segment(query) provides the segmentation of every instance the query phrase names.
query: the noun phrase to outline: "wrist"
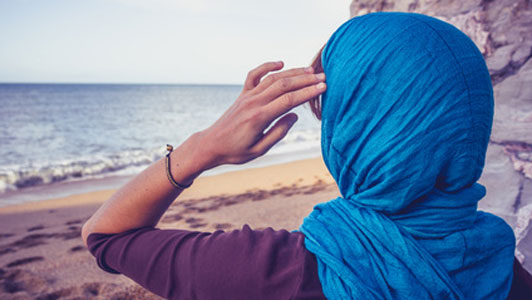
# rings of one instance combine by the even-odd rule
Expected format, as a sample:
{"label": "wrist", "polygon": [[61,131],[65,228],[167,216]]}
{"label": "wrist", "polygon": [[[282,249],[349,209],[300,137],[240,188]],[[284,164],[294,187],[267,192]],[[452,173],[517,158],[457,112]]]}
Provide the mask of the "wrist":
{"label": "wrist", "polygon": [[195,133],[189,138],[193,149],[194,149],[194,159],[198,162],[198,166],[204,171],[211,169],[218,166],[222,164],[219,154],[215,150],[217,149],[212,149],[211,144],[213,144],[208,141],[213,139],[208,130],[204,130]]}
{"label": "wrist", "polygon": [[195,178],[199,176],[203,172],[216,166],[214,156],[207,151],[206,151],[202,132],[197,132],[192,135],[170,154],[170,158],[171,172],[174,179],[178,182],[186,186],[193,182]]}

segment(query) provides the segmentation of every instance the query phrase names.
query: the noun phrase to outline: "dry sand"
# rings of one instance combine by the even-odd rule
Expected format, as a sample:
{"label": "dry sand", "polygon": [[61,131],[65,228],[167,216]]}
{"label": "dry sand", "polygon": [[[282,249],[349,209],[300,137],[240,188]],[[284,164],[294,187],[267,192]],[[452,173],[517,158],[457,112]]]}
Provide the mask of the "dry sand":
{"label": "dry sand", "polygon": [[[103,272],[97,266],[93,258],[83,245],[80,235],[81,224],[113,193],[112,189],[50,200],[0,208],[0,299],[160,299],[122,275],[114,275]],[[159,227],[164,228],[175,228],[205,231],[240,229],[245,223],[256,229],[269,228],[295,230],[315,204],[337,197],[339,193],[321,158],[316,158],[260,168],[238,171],[197,179],[193,186],[181,195],[162,218]]]}

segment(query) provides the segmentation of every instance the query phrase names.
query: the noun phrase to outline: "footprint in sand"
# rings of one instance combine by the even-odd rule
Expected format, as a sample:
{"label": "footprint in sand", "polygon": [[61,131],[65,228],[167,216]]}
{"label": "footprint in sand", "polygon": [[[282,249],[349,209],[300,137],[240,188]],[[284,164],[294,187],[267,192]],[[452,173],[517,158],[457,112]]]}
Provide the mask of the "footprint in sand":
{"label": "footprint in sand", "polygon": [[16,241],[7,246],[11,246],[21,248],[27,248],[34,247],[40,245],[45,244],[44,238],[48,238],[49,234],[30,234]]}
{"label": "footprint in sand", "polygon": [[207,223],[196,223],[194,224],[190,224],[189,227],[192,228],[199,228],[207,226]]}
{"label": "footprint in sand", "polygon": [[16,252],[17,251],[12,248],[8,247],[7,247],[5,248],[0,249],[0,256],[5,254],[10,253]]}
{"label": "footprint in sand", "polygon": [[186,223],[191,224],[197,223],[202,221],[204,219],[198,218],[187,218],[185,221]]}
{"label": "footprint in sand", "polygon": [[76,252],[80,251],[85,250],[85,247],[80,245],[73,247],[68,251],[72,252]]}
{"label": "footprint in sand", "polygon": [[173,215],[168,215],[163,218],[162,222],[165,223],[173,222],[175,221],[179,221],[183,219],[183,216],[180,214],[175,214]]}
{"label": "footprint in sand", "polygon": [[36,297],[35,300],[43,300],[58,299],[72,295],[74,290],[73,288],[66,288],[64,289],[60,289],[60,290],[49,293]]}
{"label": "footprint in sand", "polygon": [[15,235],[11,233],[0,233],[0,239],[7,238]]}
{"label": "footprint in sand", "polygon": [[40,256],[34,256],[32,257],[28,257],[16,260],[11,262],[6,265],[6,267],[13,267],[22,265],[38,261],[40,261],[44,260],[44,257]]}
{"label": "footprint in sand", "polygon": [[277,189],[270,191],[270,196],[275,196],[281,193],[282,193],[283,190],[281,189]]}
{"label": "footprint in sand", "polygon": [[17,282],[7,280],[3,282],[3,291],[7,293],[12,294],[24,290],[21,284]]}
{"label": "footprint in sand", "polygon": [[[12,269],[8,270],[0,270],[0,293],[3,292],[10,294],[21,292],[26,292],[28,297],[15,298],[18,299],[35,299],[27,294],[34,294],[39,292],[49,284],[49,281],[43,277],[26,270],[18,269]],[[58,299],[57,298],[43,298],[46,299]]]}
{"label": "footprint in sand", "polygon": [[251,200],[254,201],[259,201],[267,199],[270,195],[271,197],[271,193],[268,192],[264,190],[259,190],[254,194],[252,195]]}
{"label": "footprint in sand", "polygon": [[81,288],[83,292],[84,295],[89,296],[93,296],[91,297],[97,296],[99,295],[102,287],[102,284],[97,282],[94,282],[90,283],[86,283],[81,286]]}
{"label": "footprint in sand", "polygon": [[27,229],[27,232],[35,231],[37,230],[41,230],[45,228],[43,225],[37,225],[32,227],[31,227]]}
{"label": "footprint in sand", "polygon": [[68,231],[61,233],[59,233],[51,234],[51,238],[52,237],[62,238],[64,240],[77,239],[81,237],[81,228],[78,226],[70,226]]}
{"label": "footprint in sand", "polygon": [[189,218],[184,221],[188,224],[189,224],[189,227],[192,228],[197,228],[204,227],[208,224],[206,223],[200,223],[204,220],[200,218]]}
{"label": "footprint in sand", "polygon": [[229,223],[223,223],[219,224],[215,224],[214,227],[215,229],[220,230],[224,230],[229,229],[233,227],[233,225]]}
{"label": "footprint in sand", "polygon": [[156,296],[150,292],[140,286],[136,285],[131,285],[124,288],[120,291],[116,292],[115,288],[113,293],[105,293],[104,291],[99,295],[106,296],[105,299],[126,300],[140,299],[153,300],[158,300],[163,298]]}
{"label": "footprint in sand", "polygon": [[63,232],[59,233],[38,233],[30,234],[26,236],[21,239],[15,241],[8,245],[0,246],[0,255],[7,254],[5,253],[15,252],[17,248],[20,249],[29,248],[48,243],[45,241],[51,238],[59,238],[63,240],[79,239],[81,235],[81,228],[78,226],[70,226],[68,231]]}
{"label": "footprint in sand", "polygon": [[79,224],[83,222],[83,220],[79,219],[74,219],[76,220],[71,220],[66,222],[65,225],[70,225]]}
{"label": "footprint in sand", "polygon": [[124,293],[124,297],[113,297],[117,289],[121,289],[121,287],[115,284],[109,284],[97,282],[89,282],[78,286],[57,290],[50,293],[41,294],[34,299],[39,300],[61,299],[64,297],[68,297],[68,299],[117,299],[152,299],[150,298],[137,298],[135,295]]}

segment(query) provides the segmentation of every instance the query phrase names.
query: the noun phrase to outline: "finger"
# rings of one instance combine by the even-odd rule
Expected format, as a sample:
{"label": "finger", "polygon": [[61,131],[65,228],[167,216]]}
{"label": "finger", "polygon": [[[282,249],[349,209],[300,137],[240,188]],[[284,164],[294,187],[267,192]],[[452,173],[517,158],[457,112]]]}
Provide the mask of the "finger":
{"label": "finger", "polygon": [[322,82],[288,93],[286,93],[274,100],[264,107],[263,113],[267,118],[272,120],[285,113],[297,106],[313,98],[318,96],[326,90],[326,85],[324,82]]}
{"label": "finger", "polygon": [[270,72],[279,70],[283,68],[284,64],[281,60],[278,62],[268,62],[261,65],[250,71],[247,76],[244,86],[244,90],[250,90],[257,86],[263,76]]}
{"label": "finger", "polygon": [[314,71],[312,67],[307,67],[305,68],[296,68],[268,75],[268,76],[261,81],[260,82],[255,89],[255,92],[259,93],[261,92],[273,84],[278,80],[284,78],[307,74],[312,74]]}
{"label": "finger", "polygon": [[258,99],[260,99],[264,102],[268,103],[284,94],[301,89],[308,86],[316,84],[325,80],[325,74],[322,73],[318,74],[310,74],[300,75],[292,77],[287,77],[279,79],[260,94],[258,95]]}
{"label": "finger", "polygon": [[263,136],[251,149],[252,152],[259,156],[265,154],[272,147],[282,139],[285,137],[289,130],[294,124],[297,121],[298,117],[295,113],[289,113],[284,116],[275,123]]}

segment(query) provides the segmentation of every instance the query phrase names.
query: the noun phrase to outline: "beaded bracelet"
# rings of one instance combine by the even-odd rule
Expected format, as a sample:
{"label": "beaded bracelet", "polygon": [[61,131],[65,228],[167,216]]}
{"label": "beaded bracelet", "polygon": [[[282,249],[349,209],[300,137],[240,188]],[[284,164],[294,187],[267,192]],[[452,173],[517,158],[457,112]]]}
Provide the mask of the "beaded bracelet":
{"label": "beaded bracelet", "polygon": [[170,167],[170,154],[171,154],[173,150],[173,146],[169,144],[167,144],[167,149],[168,153],[166,155],[166,168],[167,176],[171,184],[175,187],[181,189],[185,189],[191,186],[192,184],[186,185],[186,186],[179,183],[175,180],[171,174]]}

